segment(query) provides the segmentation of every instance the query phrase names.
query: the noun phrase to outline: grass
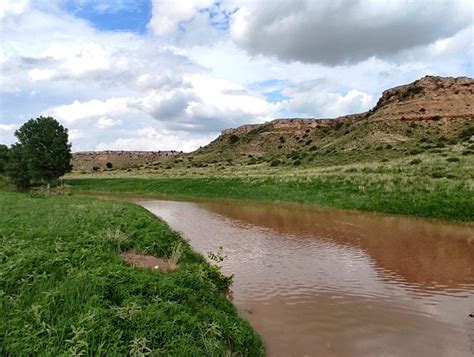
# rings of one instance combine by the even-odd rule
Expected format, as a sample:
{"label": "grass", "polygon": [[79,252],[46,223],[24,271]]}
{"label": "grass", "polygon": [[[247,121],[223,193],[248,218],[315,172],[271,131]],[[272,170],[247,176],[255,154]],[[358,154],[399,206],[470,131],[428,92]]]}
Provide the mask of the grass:
{"label": "grass", "polygon": [[301,168],[289,170],[285,168],[265,168],[242,171],[240,177],[238,169],[228,176],[216,173],[213,177],[208,170],[205,177],[194,176],[184,177],[146,177],[79,179],[69,179],[68,182],[73,192],[139,195],[186,199],[200,198],[298,202],[308,204],[315,204],[340,208],[382,212],[465,222],[474,221],[473,161],[471,157],[463,157],[454,162],[449,162],[443,157],[424,155],[419,155],[415,164],[409,164],[414,159],[406,158],[397,161],[337,166],[322,168]]}
{"label": "grass", "polygon": [[414,122],[399,120],[386,120],[372,121],[367,118],[350,124],[335,125],[329,128],[308,128],[304,131],[280,129],[268,124],[240,135],[239,140],[222,135],[207,146],[193,153],[176,155],[161,162],[146,163],[139,167],[95,172],[77,170],[67,178],[74,192],[142,195],[182,199],[209,198],[239,199],[265,201],[287,201],[369,211],[375,211],[454,221],[474,221],[474,155],[473,118],[467,117],[449,121],[429,120]]}
{"label": "grass", "polygon": [[[186,242],[163,222],[142,208],[128,203],[77,197],[30,195],[4,192],[0,194],[0,325],[0,355],[41,355],[45,356],[68,355],[131,355],[135,356],[156,355],[195,356],[243,355],[258,356],[263,354],[262,342],[247,323],[239,318],[234,306],[221,293],[229,282],[200,255],[192,251]],[[167,274],[154,270],[145,270],[131,266],[120,257],[118,252],[132,250],[160,257],[170,257],[178,245],[180,252],[176,254],[177,270]]]}

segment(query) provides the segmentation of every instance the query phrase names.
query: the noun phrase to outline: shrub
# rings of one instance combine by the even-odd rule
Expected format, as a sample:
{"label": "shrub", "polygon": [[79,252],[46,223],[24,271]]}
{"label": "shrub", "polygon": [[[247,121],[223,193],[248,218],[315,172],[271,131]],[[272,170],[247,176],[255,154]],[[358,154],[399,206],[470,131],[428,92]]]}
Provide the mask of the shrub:
{"label": "shrub", "polygon": [[295,166],[301,165],[301,160],[297,159],[299,160],[294,161],[293,164]]}
{"label": "shrub", "polygon": [[236,143],[240,140],[239,136],[235,135],[237,134],[232,134],[229,138],[229,140],[230,144],[234,144]]}
{"label": "shrub", "polygon": [[451,162],[459,162],[460,160],[459,158],[455,157],[450,157],[446,159],[446,161]]}
{"label": "shrub", "polygon": [[282,162],[278,159],[274,159],[273,161],[272,159],[270,166],[272,167],[279,166],[281,163]]}
{"label": "shrub", "polygon": [[466,141],[470,139],[470,137],[474,135],[474,126],[467,128],[461,131],[458,135],[458,137],[464,141]]}
{"label": "shrub", "polygon": [[106,165],[107,169],[112,169],[113,168],[113,164],[111,162],[107,162]]}

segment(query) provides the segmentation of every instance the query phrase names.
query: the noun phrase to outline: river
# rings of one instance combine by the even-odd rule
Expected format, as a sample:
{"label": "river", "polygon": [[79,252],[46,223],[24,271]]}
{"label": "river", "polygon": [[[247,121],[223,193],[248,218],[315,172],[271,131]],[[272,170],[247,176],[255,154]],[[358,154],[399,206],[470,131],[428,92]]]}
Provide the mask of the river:
{"label": "river", "polygon": [[242,316],[249,321],[262,338],[269,356],[472,356],[474,352],[474,319],[468,316],[474,312],[474,226],[439,222],[396,216],[329,209],[292,204],[263,204],[227,202],[182,202],[155,200],[137,202],[166,221],[175,230],[181,232],[193,248],[206,256],[208,252],[218,252],[220,247],[225,258],[222,264],[223,274],[235,274],[232,289],[233,301]]}

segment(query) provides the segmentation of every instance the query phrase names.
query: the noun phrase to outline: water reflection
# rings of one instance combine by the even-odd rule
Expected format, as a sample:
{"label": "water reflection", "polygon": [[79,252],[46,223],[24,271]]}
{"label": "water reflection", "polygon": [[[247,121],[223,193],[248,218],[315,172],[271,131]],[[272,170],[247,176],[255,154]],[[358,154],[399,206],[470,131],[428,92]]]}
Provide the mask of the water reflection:
{"label": "water reflection", "polygon": [[269,355],[281,356],[328,355],[373,356],[385,355],[471,355],[469,312],[474,312],[474,226],[449,224],[382,215],[312,208],[304,206],[221,203],[198,203],[144,200],[141,204],[164,219],[175,229],[182,232],[194,248],[202,252],[215,251],[222,245],[227,256],[223,266],[224,273],[235,274],[233,289],[234,301],[242,313],[263,337]]}

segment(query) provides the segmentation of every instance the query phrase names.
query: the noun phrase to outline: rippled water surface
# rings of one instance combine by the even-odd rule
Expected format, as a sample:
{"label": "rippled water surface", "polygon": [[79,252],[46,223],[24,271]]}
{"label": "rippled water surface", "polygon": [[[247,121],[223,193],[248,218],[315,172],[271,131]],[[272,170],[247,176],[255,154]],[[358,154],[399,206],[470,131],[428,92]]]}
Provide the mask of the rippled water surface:
{"label": "rippled water surface", "polygon": [[234,274],[233,300],[241,313],[263,338],[269,356],[471,356],[474,352],[474,318],[468,317],[469,313],[474,313],[474,226],[451,224],[365,213],[322,209],[297,205],[276,205],[229,203],[199,203],[164,201],[141,201],[140,204],[168,222],[172,228],[181,232],[194,248],[205,255],[210,251],[217,252],[220,245],[227,257],[223,264],[223,273]]}

